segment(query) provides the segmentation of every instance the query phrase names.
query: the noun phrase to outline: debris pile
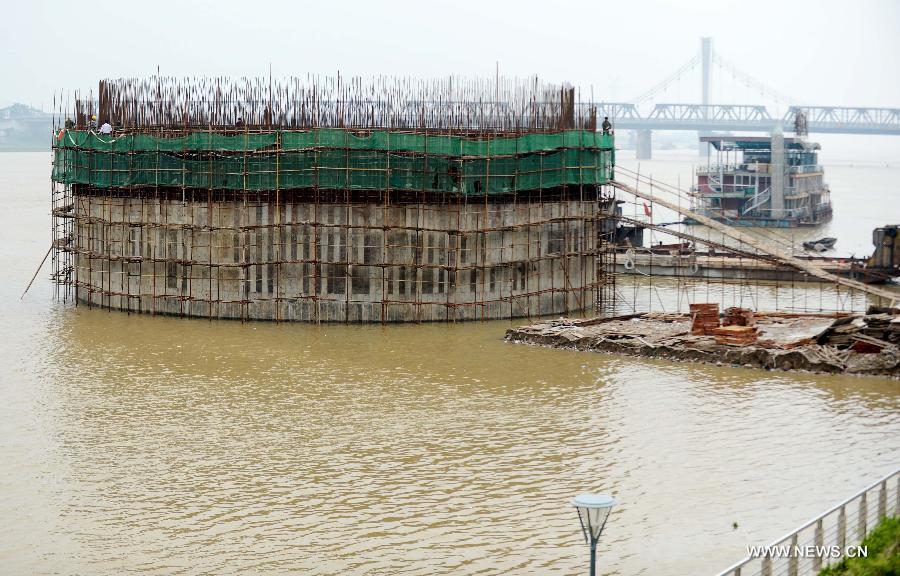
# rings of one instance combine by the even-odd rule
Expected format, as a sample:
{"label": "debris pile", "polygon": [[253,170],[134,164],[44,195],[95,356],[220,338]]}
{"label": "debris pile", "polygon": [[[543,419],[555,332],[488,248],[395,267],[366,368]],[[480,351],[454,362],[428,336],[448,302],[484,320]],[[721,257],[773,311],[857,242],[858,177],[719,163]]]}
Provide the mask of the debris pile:
{"label": "debris pile", "polygon": [[718,307],[714,305],[692,306],[690,314],[650,313],[580,320],[563,318],[510,329],[506,333],[506,341],[552,347],[624,354],[673,360],[778,370],[876,375],[900,378],[900,309],[871,309],[865,314],[834,313],[830,314],[756,313],[738,308],[726,309],[724,326],[719,326]]}
{"label": "debris pile", "polygon": [[818,344],[830,346],[839,349],[848,349],[861,353],[877,353],[887,348],[896,347],[900,340],[900,310],[891,308],[870,307],[865,315],[842,318],[836,320],[815,339]]}

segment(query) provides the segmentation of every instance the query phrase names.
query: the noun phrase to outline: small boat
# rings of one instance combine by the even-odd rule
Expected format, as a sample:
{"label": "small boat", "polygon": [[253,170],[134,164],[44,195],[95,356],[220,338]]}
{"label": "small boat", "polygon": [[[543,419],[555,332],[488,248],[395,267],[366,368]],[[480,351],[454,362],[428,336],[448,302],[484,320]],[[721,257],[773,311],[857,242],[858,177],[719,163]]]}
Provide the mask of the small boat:
{"label": "small boat", "polygon": [[832,249],[838,240],[832,237],[825,237],[820,239],[803,242],[802,246],[809,251],[822,252]]}

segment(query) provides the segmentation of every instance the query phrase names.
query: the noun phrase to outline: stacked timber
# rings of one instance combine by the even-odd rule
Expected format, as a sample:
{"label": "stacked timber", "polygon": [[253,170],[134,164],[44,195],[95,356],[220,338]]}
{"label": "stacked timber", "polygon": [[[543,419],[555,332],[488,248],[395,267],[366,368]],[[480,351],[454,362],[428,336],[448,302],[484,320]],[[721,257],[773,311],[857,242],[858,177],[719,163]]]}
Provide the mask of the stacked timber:
{"label": "stacked timber", "polygon": [[831,325],[816,338],[819,344],[830,346],[840,349],[849,349],[862,353],[877,353],[886,348],[893,348],[900,344],[900,314],[895,313],[895,309],[872,309],[866,315],[841,318],[834,321]]}
{"label": "stacked timber", "polygon": [[757,328],[754,326],[746,326],[730,325],[713,329],[712,333],[715,338],[716,343],[721,345],[744,346],[756,344],[757,340]]}
{"label": "stacked timber", "polygon": [[889,342],[895,343],[900,342],[900,315],[880,314],[867,314],[864,318],[866,325],[862,332],[868,336]]}
{"label": "stacked timber", "polygon": [[861,317],[847,317],[837,319],[817,339],[818,343],[838,348],[847,348],[855,341],[854,336],[860,333],[866,325],[865,320]]}
{"label": "stacked timber", "polygon": [[722,325],[725,326],[754,326],[755,323],[754,314],[752,310],[736,307],[730,307],[725,310]]}
{"label": "stacked timber", "polygon": [[711,304],[705,303],[699,304],[690,304],[690,311],[692,323],[691,330],[691,335],[711,335],[713,330],[719,327],[719,309],[718,304],[714,303]]}

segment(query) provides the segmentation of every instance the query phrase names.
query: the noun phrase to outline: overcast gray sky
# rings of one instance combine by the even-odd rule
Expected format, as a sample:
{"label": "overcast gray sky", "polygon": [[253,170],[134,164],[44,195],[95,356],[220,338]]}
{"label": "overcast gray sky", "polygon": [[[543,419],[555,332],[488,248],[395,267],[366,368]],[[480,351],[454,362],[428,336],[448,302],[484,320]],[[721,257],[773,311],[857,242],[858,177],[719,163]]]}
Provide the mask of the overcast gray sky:
{"label": "overcast gray sky", "polygon": [[[716,53],[749,75],[804,104],[900,107],[900,2],[892,0],[747,1],[713,0],[584,1],[373,1],[159,0],[150,2],[10,0],[4,4],[0,36],[0,108],[19,101],[50,110],[54,91],[95,88],[99,77],[150,76],[159,67],[165,76],[267,75],[270,63],[276,76],[320,74],[443,76],[447,74],[493,76],[498,62],[503,76],[537,75],[548,81],[568,81],[594,93],[596,100],[621,101],[636,97],[667,77],[699,51],[700,36],[711,35]],[[713,67],[712,102],[776,105],[772,99],[724,70]],[[700,99],[698,68],[657,97],[658,102],[694,102]],[[885,140],[887,148],[900,150],[900,139]]]}

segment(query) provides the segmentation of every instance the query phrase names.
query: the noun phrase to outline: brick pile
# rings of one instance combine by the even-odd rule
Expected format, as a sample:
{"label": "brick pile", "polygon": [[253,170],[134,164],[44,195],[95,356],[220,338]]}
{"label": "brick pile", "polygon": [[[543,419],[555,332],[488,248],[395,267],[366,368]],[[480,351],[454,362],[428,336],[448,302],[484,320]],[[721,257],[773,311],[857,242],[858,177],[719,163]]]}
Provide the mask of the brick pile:
{"label": "brick pile", "polygon": [[690,304],[690,311],[692,323],[691,330],[691,335],[711,335],[713,330],[719,327],[719,309],[718,304]]}

